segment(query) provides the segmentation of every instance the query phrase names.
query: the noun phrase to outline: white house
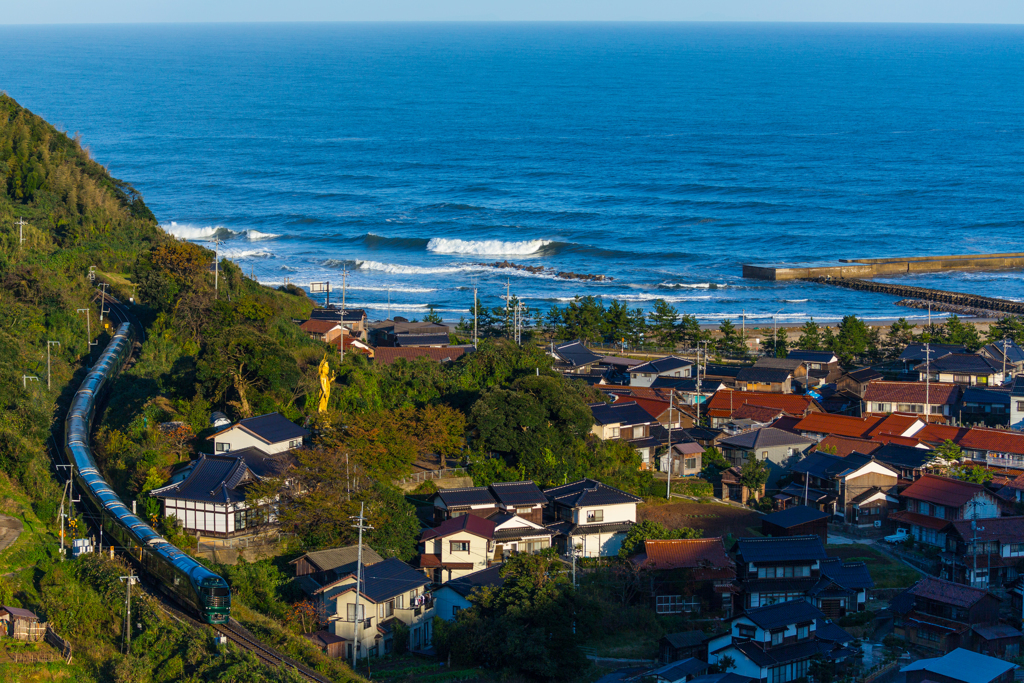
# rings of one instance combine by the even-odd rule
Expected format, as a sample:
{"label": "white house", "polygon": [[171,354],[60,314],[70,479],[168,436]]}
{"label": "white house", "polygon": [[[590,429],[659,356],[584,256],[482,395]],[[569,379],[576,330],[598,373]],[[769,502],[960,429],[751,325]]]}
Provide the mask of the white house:
{"label": "white house", "polygon": [[225,453],[251,447],[257,448],[266,453],[275,454],[303,446],[303,440],[309,436],[309,431],[296,425],[278,413],[274,412],[263,415],[245,419],[206,438],[213,441],[216,453]]}
{"label": "white house", "polygon": [[1024,430],[1024,375],[1019,375],[1013,379],[1010,392],[1010,419],[1009,424],[1012,429]]}
{"label": "white house", "polygon": [[546,489],[544,492],[550,502],[551,510],[558,522],[547,527],[556,533],[556,543],[561,554],[566,555],[574,549],[579,557],[601,557],[617,555],[626,534],[636,521],[636,506],[642,499],[591,479],[584,479],[563,486]]}
{"label": "white house", "polygon": [[664,358],[656,359],[641,365],[630,368],[629,372],[630,380],[630,386],[650,387],[658,377],[664,377],[683,378],[690,377],[694,363],[692,361],[674,356],[669,356]]}
{"label": "white house", "polygon": [[473,591],[481,587],[494,586],[501,586],[504,582],[500,574],[503,564],[495,564],[488,568],[448,581],[433,592],[435,603],[435,615],[447,621],[453,621],[461,610],[470,608],[471,604],[468,598]]}

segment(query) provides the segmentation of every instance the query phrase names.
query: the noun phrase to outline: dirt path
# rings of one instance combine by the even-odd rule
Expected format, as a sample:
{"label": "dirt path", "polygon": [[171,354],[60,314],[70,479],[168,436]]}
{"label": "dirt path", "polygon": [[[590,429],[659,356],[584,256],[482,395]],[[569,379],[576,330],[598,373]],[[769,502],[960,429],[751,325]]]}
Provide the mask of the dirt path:
{"label": "dirt path", "polygon": [[12,545],[19,536],[23,530],[23,525],[21,521],[13,517],[4,515],[0,515],[0,553]]}

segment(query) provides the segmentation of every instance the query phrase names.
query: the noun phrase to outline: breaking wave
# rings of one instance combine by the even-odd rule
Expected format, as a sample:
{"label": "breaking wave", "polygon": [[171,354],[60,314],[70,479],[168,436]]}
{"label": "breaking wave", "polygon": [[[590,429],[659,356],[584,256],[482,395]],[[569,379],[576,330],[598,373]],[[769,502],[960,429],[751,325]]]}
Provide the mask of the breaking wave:
{"label": "breaking wave", "polygon": [[553,242],[549,240],[534,240],[514,242],[509,242],[497,240],[470,240],[439,238],[434,238],[429,240],[426,247],[427,251],[443,254],[486,256],[525,256],[534,255]]}
{"label": "breaking wave", "polygon": [[257,258],[262,259],[273,258],[274,254],[270,251],[266,249],[249,249],[240,248],[236,249],[221,249],[219,253],[222,258],[226,258],[232,260],[241,260]]}
{"label": "breaking wave", "polygon": [[658,287],[666,289],[712,289],[725,288],[729,285],[723,284],[706,282],[700,283],[677,283],[667,281],[659,283]]}
{"label": "breaking wave", "polygon": [[266,233],[251,229],[246,232],[246,235],[249,241],[257,241],[273,239],[279,237],[280,235],[272,233]]}
{"label": "breaking wave", "polygon": [[172,221],[160,227],[173,236],[191,241],[209,241],[215,239],[228,239],[236,236],[239,234],[222,226],[199,226],[188,224],[180,224]]}

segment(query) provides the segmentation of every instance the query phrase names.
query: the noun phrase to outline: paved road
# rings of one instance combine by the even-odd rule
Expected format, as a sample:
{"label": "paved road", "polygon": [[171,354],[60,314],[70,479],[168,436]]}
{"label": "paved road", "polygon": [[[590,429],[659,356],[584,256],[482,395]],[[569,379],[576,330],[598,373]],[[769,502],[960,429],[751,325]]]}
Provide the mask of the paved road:
{"label": "paved road", "polygon": [[23,530],[23,525],[21,521],[13,517],[4,515],[0,515],[0,552],[6,549],[13,544]]}

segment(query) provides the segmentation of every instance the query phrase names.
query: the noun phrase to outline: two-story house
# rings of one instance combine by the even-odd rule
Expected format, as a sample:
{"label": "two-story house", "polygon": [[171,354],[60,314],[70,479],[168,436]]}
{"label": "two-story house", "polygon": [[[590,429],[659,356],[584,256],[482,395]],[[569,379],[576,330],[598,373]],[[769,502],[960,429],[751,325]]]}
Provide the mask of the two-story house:
{"label": "two-story house", "polygon": [[997,386],[1003,382],[1003,371],[988,358],[982,355],[965,353],[961,354],[951,353],[916,366],[916,370],[919,374],[919,381],[924,382],[926,377],[932,382],[951,383],[968,386]]}
{"label": "two-story house", "polygon": [[810,534],[801,536],[762,538],[742,538],[737,540],[734,550],[736,561],[737,576],[742,592],[740,599],[742,607],[748,609],[794,600],[804,600],[821,578],[821,562],[828,558],[819,536]]}
{"label": "two-story house", "polygon": [[546,525],[555,533],[555,541],[561,555],[567,555],[573,552],[582,557],[604,557],[616,555],[627,533],[636,521],[636,505],[642,501],[638,497],[592,479],[583,479],[566,485],[546,489],[544,493],[549,502],[549,514],[554,523]]}
{"label": "two-story house", "polygon": [[439,489],[430,498],[433,504],[434,520],[435,524],[440,524],[446,520],[464,515],[473,515],[486,518],[498,510],[498,502],[488,487],[466,487],[450,489]]}
{"label": "two-story house", "polygon": [[1024,372],[1024,350],[1010,338],[986,345],[977,352],[991,361],[996,366],[1005,371],[1007,377],[1015,374]]}
{"label": "two-story house", "polygon": [[723,389],[716,392],[706,403],[702,412],[710,421],[710,426],[714,428],[722,427],[733,419],[735,412],[745,405],[749,405],[780,410],[791,416],[803,417],[812,412],[824,412],[821,406],[812,396],[804,395],[759,392],[737,391],[729,389]]}
{"label": "two-story house", "polygon": [[494,521],[470,514],[465,514],[446,520],[436,527],[424,530],[419,539],[419,555],[418,565],[434,582],[439,584],[486,568],[490,563],[494,546],[494,533],[496,525]]}
{"label": "two-story house", "polygon": [[[941,555],[941,577],[947,580],[980,588],[1004,589],[1016,582],[1019,576],[1017,568],[1024,560],[1024,516],[993,517],[977,521],[972,518],[951,521],[944,529],[946,545]],[[969,507],[968,515],[973,511]]]}
{"label": "two-story house", "polygon": [[713,612],[723,612],[726,618],[731,617],[733,608],[734,580],[736,576],[735,563],[727,555],[722,538],[663,540],[646,540],[642,551],[630,560],[649,574],[648,590],[652,606],[658,614]]}
{"label": "two-story house", "polygon": [[214,443],[215,453],[225,453],[250,448],[255,448],[270,455],[301,447],[304,441],[310,434],[308,430],[298,426],[277,412],[244,419],[206,438]]}
{"label": "two-story house", "polygon": [[[899,671],[905,675],[906,683],[1014,683],[1017,665],[987,654],[962,648],[958,648],[942,656],[917,660]],[[1016,658],[1019,648],[1012,653],[1004,656]]]}
{"label": "two-story house", "polygon": [[496,524],[493,533],[493,553],[490,561],[502,562],[512,554],[523,553],[536,554],[547,548],[551,547],[554,532],[543,525],[511,512],[498,512],[487,518]]}
{"label": "two-story house", "polygon": [[[303,592],[311,596],[320,588],[354,572],[358,566],[359,550],[357,545],[308,552],[289,562],[295,569],[296,583]],[[371,548],[364,544],[362,550],[362,566],[369,566],[380,562],[384,559]]]}
{"label": "two-story house", "polygon": [[343,308],[331,306],[320,309],[313,309],[310,314],[310,320],[332,321],[341,324],[345,331],[345,336],[358,339],[364,342],[367,340],[367,315],[364,309]]}
{"label": "two-story house", "polygon": [[770,357],[765,357],[757,360],[753,366],[743,368],[736,376],[736,388],[748,392],[763,392],[788,394],[793,392],[794,381],[801,379],[806,381],[807,371],[803,361]]}
{"label": "two-story house", "polygon": [[592,431],[601,440],[622,440],[630,443],[641,456],[643,469],[653,468],[653,457],[659,441],[652,438],[652,428],[658,424],[656,419],[634,401],[610,403],[597,403],[589,405],[595,422]]}
{"label": "two-story house", "polygon": [[513,514],[537,524],[543,524],[543,513],[548,503],[548,499],[533,481],[520,481],[518,482],[505,482],[491,484],[488,488],[495,500],[499,511]]}
{"label": "two-story house", "polygon": [[853,641],[853,637],[838,626],[828,621],[823,613],[805,600],[793,600],[751,609],[732,619],[727,633],[712,638],[708,643],[708,656],[711,664],[718,664],[727,656],[736,663],[730,673],[750,677],[761,683],[787,683],[808,677],[811,659],[819,656],[841,664],[858,652],[846,646]]}
{"label": "two-story house", "polygon": [[954,407],[960,402],[961,386],[954,383],[941,383],[876,381],[868,384],[864,392],[862,414],[867,415],[871,414],[882,415],[899,412],[913,415],[923,420],[946,422],[953,416]]}
{"label": "two-story house", "polygon": [[755,459],[765,464],[772,472],[774,476],[769,479],[769,483],[773,483],[782,469],[798,459],[815,442],[811,439],[793,432],[769,426],[744,432],[721,439],[719,445],[725,458],[733,465],[742,467],[748,459]]}
{"label": "two-story house", "polygon": [[946,653],[964,645],[971,646],[971,628],[998,624],[1000,599],[985,590],[954,583],[934,577],[925,577],[890,601],[890,608],[894,615],[894,627],[893,634],[908,644],[924,649]]}
{"label": "two-story house", "polygon": [[594,353],[579,340],[573,340],[556,345],[552,343],[548,355],[555,359],[554,369],[563,374],[575,376],[588,374],[594,366],[602,361],[602,357]]}
{"label": "two-story house", "polygon": [[1010,412],[1009,425],[1012,429],[1019,430],[1024,429],[1024,375],[1017,375],[1014,379],[1010,387]]}
{"label": "two-story house", "polygon": [[842,517],[846,523],[869,526],[888,517],[889,509],[898,506],[897,489],[898,471],[868,455],[853,453],[843,457],[816,450],[789,467],[794,476],[793,481],[779,493],[799,503],[806,502],[830,514]]}
{"label": "two-story house", "polygon": [[883,374],[872,368],[868,367],[864,367],[850,371],[841,375],[836,381],[837,391],[846,392],[855,395],[862,399],[869,384],[882,380],[884,378]]}
{"label": "two-story house", "polygon": [[946,547],[946,528],[951,520],[980,520],[999,517],[1001,513],[998,499],[982,485],[936,475],[926,474],[899,493],[902,509],[889,514],[889,519],[899,528],[907,528],[917,542],[940,547]]}
{"label": "two-story house", "polygon": [[964,345],[913,342],[905,347],[898,359],[903,365],[904,374],[916,374],[914,368],[920,364],[952,353],[963,354],[968,351]]}
{"label": "two-story house", "polygon": [[434,615],[433,600],[426,590],[429,580],[422,574],[400,560],[392,558],[362,568],[362,581],[357,595],[357,572],[353,571],[316,590],[315,595],[321,613],[327,615],[328,634],[345,639],[345,658],[351,658],[353,643],[357,643],[359,657],[380,656],[392,652],[393,626],[396,620],[406,624],[410,630],[409,646],[412,651],[422,650],[429,646],[432,637],[431,624]]}
{"label": "two-story house", "polygon": [[835,383],[843,373],[838,357],[832,351],[811,351],[798,349],[789,351],[787,355],[787,359],[802,361],[806,368],[807,375],[819,379],[821,383]]}
{"label": "two-story house", "polygon": [[478,589],[488,587],[500,587],[505,582],[501,575],[503,564],[494,564],[486,569],[474,572],[446,582],[433,591],[436,615],[446,621],[454,621],[457,617],[459,612],[472,606],[469,598],[472,593]]}
{"label": "two-story house", "polygon": [[694,362],[686,359],[674,356],[669,356],[664,358],[656,359],[629,369],[630,386],[650,387],[658,377],[684,378],[691,377]]}

